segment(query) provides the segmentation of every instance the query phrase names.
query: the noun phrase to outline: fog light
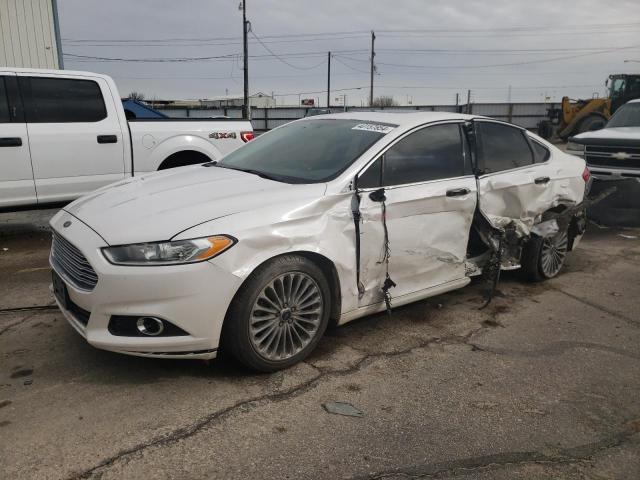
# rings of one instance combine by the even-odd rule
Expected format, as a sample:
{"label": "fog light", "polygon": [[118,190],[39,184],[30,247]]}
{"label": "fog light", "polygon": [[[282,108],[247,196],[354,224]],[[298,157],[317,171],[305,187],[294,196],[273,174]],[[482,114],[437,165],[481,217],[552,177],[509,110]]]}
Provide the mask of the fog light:
{"label": "fog light", "polygon": [[136,323],[137,328],[140,333],[147,336],[157,336],[161,334],[164,330],[164,325],[163,321],[157,318],[153,317],[140,317]]}

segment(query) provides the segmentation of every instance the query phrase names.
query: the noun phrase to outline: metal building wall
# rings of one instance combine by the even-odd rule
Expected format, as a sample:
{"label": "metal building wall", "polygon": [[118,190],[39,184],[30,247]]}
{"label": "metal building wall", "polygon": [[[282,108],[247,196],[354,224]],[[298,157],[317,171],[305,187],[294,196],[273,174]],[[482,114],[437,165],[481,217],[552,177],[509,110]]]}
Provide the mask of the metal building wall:
{"label": "metal building wall", "polygon": [[[392,112],[397,111],[403,112],[430,111],[470,113],[475,115],[486,116],[509,122],[528,129],[535,129],[540,121],[547,119],[547,109],[552,108],[558,108],[559,104],[543,103],[478,103],[469,105],[433,105],[388,107],[380,110]],[[266,131],[300,118],[304,117],[309,109],[308,107],[276,107],[272,108],[252,108],[251,118],[254,129],[258,131]],[[227,116],[231,118],[241,118],[241,107],[213,108],[165,107],[158,107],[155,109],[171,117],[182,118],[208,118],[222,116]],[[348,111],[369,111],[369,107],[348,107]],[[343,107],[331,107],[332,113],[339,113],[343,111]]]}
{"label": "metal building wall", "polygon": [[52,69],[63,68],[60,56],[60,48],[56,0],[0,0],[0,66],[5,66],[29,68],[45,68]]}

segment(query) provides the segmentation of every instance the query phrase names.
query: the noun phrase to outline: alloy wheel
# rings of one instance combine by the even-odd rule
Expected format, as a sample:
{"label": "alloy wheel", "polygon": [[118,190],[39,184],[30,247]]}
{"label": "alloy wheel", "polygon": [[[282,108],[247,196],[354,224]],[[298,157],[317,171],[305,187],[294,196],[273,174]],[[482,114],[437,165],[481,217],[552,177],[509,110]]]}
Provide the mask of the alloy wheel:
{"label": "alloy wheel", "polygon": [[249,325],[251,343],[258,354],[269,361],[279,361],[287,359],[295,355],[309,345],[318,332],[324,312],[324,302],[320,287],[312,277],[305,273],[297,271],[285,273],[276,277],[262,289],[252,307]]}
{"label": "alloy wheel", "polygon": [[568,235],[566,230],[557,232],[554,236],[545,237],[542,244],[540,262],[541,270],[548,279],[558,274],[562,267],[567,253],[568,241]]}

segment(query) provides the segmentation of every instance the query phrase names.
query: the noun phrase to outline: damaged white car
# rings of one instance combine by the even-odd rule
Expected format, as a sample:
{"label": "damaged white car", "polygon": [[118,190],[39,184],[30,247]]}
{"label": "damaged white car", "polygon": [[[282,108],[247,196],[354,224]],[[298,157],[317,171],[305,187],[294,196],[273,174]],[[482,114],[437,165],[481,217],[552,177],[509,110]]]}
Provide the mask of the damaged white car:
{"label": "damaged white car", "polygon": [[496,282],[501,269],[522,268],[530,279],[539,280],[555,276],[585,229],[583,201],[589,176],[584,160],[565,153],[522,128],[486,118],[446,113],[352,113],[305,118],[275,129],[215,162],[132,178],[91,193],[66,207],[52,219],[53,241],[50,262],[53,269],[53,290],[59,306],[75,329],[96,347],[127,354],[168,358],[214,358],[220,345],[244,364],[256,370],[273,371],[299,362],[313,350],[330,321],[341,325],[353,319],[465,286],[473,275],[485,274],[489,282]]}

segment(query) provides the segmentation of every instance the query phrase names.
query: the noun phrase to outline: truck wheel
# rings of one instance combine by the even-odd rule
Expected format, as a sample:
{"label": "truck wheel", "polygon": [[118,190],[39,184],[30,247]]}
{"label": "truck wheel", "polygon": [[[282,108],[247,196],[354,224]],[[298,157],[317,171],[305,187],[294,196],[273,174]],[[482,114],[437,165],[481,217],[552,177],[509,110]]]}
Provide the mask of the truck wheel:
{"label": "truck wheel", "polygon": [[547,237],[532,236],[524,247],[521,259],[522,273],[526,279],[533,282],[537,282],[552,278],[558,275],[564,264],[568,249],[568,232],[566,228],[558,231],[555,235]]}
{"label": "truck wheel", "polygon": [[222,344],[235,358],[251,369],[263,372],[271,372],[289,367],[301,361],[316,347],[328,324],[331,296],[328,282],[322,271],[316,264],[304,257],[296,255],[283,255],[265,263],[256,270],[243,285],[230,305],[223,329]]}
{"label": "truck wheel", "polygon": [[582,133],[597,130],[604,128],[606,121],[605,119],[599,116],[595,115],[589,115],[580,122],[578,129],[578,133]]}

